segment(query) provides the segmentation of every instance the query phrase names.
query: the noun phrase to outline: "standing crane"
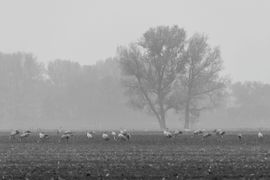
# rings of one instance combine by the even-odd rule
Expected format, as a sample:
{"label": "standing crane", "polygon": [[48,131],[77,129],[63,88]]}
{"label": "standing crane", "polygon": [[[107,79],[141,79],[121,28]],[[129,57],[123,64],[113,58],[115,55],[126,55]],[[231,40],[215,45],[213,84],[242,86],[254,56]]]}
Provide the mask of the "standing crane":
{"label": "standing crane", "polygon": [[16,138],[16,136],[18,136],[20,132],[17,130],[13,130],[12,132],[11,130],[10,136],[10,140],[12,140]]}

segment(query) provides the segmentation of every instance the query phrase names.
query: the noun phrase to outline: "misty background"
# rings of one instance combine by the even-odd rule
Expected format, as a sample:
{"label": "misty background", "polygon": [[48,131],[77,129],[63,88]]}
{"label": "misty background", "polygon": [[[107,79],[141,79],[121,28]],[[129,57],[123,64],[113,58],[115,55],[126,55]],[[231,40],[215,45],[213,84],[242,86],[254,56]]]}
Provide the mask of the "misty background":
{"label": "misty background", "polygon": [[[270,25],[268,21],[270,5],[269,1],[219,1],[209,0],[201,2],[197,1],[127,1],[119,0],[111,2],[107,1],[66,1],[62,0],[54,1],[36,1],[32,0],[20,1],[13,0],[9,1],[0,1],[0,20],[1,24],[0,35],[0,129],[29,128],[56,128],[60,127],[74,129],[117,129],[121,128],[136,129],[160,129],[155,118],[146,113],[132,109],[127,103],[128,98],[124,94],[124,90],[120,83],[121,73],[115,56],[117,46],[126,45],[139,39],[145,31],[158,25],[177,25],[184,28],[190,35],[196,32],[205,33],[209,38],[210,45],[219,45],[224,63],[223,74],[230,77],[231,81],[228,87],[229,94],[225,102],[217,108],[203,113],[197,121],[191,126],[209,128],[215,127],[230,128],[264,128],[269,127],[270,92],[269,55],[268,51],[270,46]],[[183,128],[183,120],[172,113],[167,119],[168,128]]]}

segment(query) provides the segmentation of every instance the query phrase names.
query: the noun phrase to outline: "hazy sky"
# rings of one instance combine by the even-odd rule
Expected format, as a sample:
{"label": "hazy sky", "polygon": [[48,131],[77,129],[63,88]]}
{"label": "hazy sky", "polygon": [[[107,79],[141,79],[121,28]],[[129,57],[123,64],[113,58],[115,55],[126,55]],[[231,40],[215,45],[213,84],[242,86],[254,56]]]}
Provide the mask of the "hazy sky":
{"label": "hazy sky", "polygon": [[23,0],[0,0],[0,52],[10,52],[23,51],[30,52],[37,56],[40,61],[47,62],[58,58],[71,60],[80,62],[82,64],[93,64],[98,60],[107,58],[115,55],[116,47],[120,45],[126,45],[131,42],[137,40],[148,28],[160,25],[177,25],[186,29],[189,36],[196,32],[201,32],[207,34],[212,45],[218,45],[221,49],[225,67],[225,72],[231,76],[233,80],[257,80],[270,83],[270,0],[264,0],[181,0],[108,0]]}

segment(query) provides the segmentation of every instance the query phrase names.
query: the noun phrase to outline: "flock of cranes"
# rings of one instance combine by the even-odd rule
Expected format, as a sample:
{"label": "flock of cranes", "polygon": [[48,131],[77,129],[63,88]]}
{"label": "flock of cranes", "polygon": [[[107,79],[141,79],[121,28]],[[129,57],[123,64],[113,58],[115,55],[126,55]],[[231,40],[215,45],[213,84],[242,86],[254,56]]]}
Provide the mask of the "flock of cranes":
{"label": "flock of cranes", "polygon": [[[120,141],[118,140],[125,141],[129,141],[131,137],[131,135],[128,131],[127,133],[127,130],[120,130],[119,133],[118,133],[114,131],[111,132],[111,133],[111,137],[110,134],[105,132],[102,133],[102,137],[105,141],[109,141],[111,138],[112,137],[113,140],[116,141]],[[93,138],[93,135],[88,133],[87,134],[88,139],[90,134],[91,136],[89,137]]]}
{"label": "flock of cranes", "polygon": [[12,131],[10,135],[10,138],[11,140],[16,138],[16,136],[19,136],[19,140],[22,141],[22,139],[24,139],[30,136],[31,132],[32,131],[26,130],[28,131],[24,131],[20,134],[21,133],[17,130],[13,131]]}
{"label": "flock of cranes", "polygon": [[[131,137],[131,135],[128,131],[124,129],[125,130],[120,130],[119,133],[113,131],[109,134],[110,133],[103,132],[101,136],[103,140],[108,141],[111,139],[112,139],[115,141],[129,141]],[[31,130],[30,132],[29,130],[20,132],[19,130],[15,130],[10,132],[10,140],[14,140],[18,138],[20,142],[21,142],[32,134]],[[73,132],[71,131],[66,131],[62,133],[61,132],[61,130],[57,130],[57,135],[61,135],[59,141],[60,142],[64,141],[68,142],[71,137],[74,136]],[[42,142],[49,138],[49,135],[43,132],[39,132],[39,138],[38,142]],[[93,131],[89,132],[86,132],[86,137],[89,139],[95,138],[94,137],[96,133]]]}
{"label": "flock of cranes", "polygon": [[[202,136],[203,140],[204,140],[213,135],[214,134],[219,137],[222,138],[225,136],[226,133],[227,132],[221,129],[216,129],[212,131],[214,132],[208,132],[204,129],[198,129],[193,132],[193,136]],[[171,132],[168,130],[164,130],[163,133],[165,137],[170,138],[176,137],[178,135],[184,133],[181,131],[177,131]],[[263,132],[258,132],[257,137],[260,140],[262,140],[264,136],[262,133]],[[243,137],[243,136],[240,132],[237,136],[239,141],[241,141]]]}
{"label": "flock of cranes", "polygon": [[[118,132],[114,131],[108,132],[104,132],[100,135],[104,141],[114,140],[115,141],[129,141],[131,137],[131,135],[128,131],[124,129],[125,130],[121,130]],[[203,140],[204,140],[213,135],[215,135],[221,138],[225,137],[226,131],[220,129],[216,129],[211,132],[208,132],[204,129],[198,129],[193,132],[193,136],[201,136]],[[21,142],[32,134],[32,132],[28,130],[26,131],[20,132],[19,130],[15,130],[10,133],[10,140],[13,140],[18,138],[20,142]],[[57,130],[57,135],[59,136],[60,134],[59,142],[65,141],[68,142],[70,138],[74,135],[72,131],[64,131],[63,133],[59,130]],[[184,133],[181,131],[170,131],[167,129],[163,131],[163,135],[168,138],[174,138]],[[49,135],[43,132],[39,132],[39,138],[38,142],[43,142],[49,139]],[[97,134],[93,131],[88,131],[90,132],[86,132],[86,137],[89,139],[93,139],[96,135]],[[257,137],[260,140],[262,140],[264,136],[262,132],[258,132]],[[243,137],[242,133],[237,135],[239,141],[241,141]]]}
{"label": "flock of cranes", "polygon": [[171,132],[168,130],[164,130],[163,133],[166,137],[170,138],[177,137],[175,136],[179,135],[184,133],[181,131],[177,131]]}

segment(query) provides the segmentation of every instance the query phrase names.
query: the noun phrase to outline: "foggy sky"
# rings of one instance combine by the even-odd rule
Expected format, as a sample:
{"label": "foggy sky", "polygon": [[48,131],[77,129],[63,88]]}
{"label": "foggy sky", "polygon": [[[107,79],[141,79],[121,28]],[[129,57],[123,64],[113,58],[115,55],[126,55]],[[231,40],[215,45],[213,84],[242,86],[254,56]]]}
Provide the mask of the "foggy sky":
{"label": "foggy sky", "polygon": [[270,25],[269,21],[270,13],[270,1],[266,0],[262,0],[258,1],[254,0],[206,0],[202,1],[188,0],[184,1],[176,0],[163,1],[159,0],[113,0],[115,1],[89,0],[0,0],[0,51],[7,53],[21,51],[32,52],[41,62],[47,62],[58,58],[71,60],[80,62],[82,64],[93,64],[97,61],[115,55],[117,46],[122,45],[126,45],[131,42],[138,40],[147,29],[159,25],[177,25],[186,29],[189,36],[195,32],[206,33],[209,37],[211,45],[217,45],[221,48],[222,56],[225,64],[225,74],[229,74],[234,81],[241,80],[256,80],[270,83],[270,75],[269,71],[270,63]]}

